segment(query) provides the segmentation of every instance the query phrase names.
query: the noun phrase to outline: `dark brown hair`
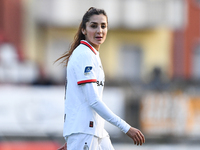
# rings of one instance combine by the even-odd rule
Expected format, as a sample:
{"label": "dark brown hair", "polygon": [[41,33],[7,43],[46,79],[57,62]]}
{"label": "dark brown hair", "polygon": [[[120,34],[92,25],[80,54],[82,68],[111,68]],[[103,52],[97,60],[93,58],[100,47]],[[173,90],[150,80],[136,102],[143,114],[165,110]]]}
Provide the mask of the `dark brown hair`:
{"label": "dark brown hair", "polygon": [[98,15],[102,14],[106,16],[107,20],[108,23],[108,18],[106,13],[103,9],[99,9],[92,7],[90,7],[86,13],[84,15],[80,24],[77,32],[75,36],[74,35],[74,40],[70,47],[69,51],[68,51],[65,53],[54,62],[56,62],[62,59],[62,63],[65,63],[66,67],[67,66],[69,58],[73,52],[75,48],[79,45],[81,40],[85,40],[85,36],[82,32],[82,29],[86,29],[86,23],[89,22],[90,17],[94,15]]}

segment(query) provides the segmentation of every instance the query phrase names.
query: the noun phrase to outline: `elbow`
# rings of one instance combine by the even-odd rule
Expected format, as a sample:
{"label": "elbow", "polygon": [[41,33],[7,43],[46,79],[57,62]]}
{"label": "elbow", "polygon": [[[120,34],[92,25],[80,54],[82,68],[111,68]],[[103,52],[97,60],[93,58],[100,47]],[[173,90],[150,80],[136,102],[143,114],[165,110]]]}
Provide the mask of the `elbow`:
{"label": "elbow", "polygon": [[94,110],[98,104],[98,103],[97,99],[96,101],[90,102],[89,104],[90,108],[91,106]]}

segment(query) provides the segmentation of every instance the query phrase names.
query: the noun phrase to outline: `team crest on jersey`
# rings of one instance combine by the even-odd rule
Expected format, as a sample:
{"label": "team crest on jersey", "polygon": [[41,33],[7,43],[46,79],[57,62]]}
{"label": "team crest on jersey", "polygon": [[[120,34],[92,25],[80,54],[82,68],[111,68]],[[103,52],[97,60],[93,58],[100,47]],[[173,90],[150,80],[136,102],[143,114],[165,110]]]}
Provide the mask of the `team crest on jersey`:
{"label": "team crest on jersey", "polygon": [[92,66],[89,66],[85,67],[84,73],[85,75],[90,74],[91,70],[92,70]]}

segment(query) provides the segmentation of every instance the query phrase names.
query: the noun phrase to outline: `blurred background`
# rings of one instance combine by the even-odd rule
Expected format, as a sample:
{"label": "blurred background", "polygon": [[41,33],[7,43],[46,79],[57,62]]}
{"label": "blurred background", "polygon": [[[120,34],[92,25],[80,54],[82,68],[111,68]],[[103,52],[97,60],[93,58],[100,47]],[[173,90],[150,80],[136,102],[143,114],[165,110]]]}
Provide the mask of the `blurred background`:
{"label": "blurred background", "polygon": [[109,30],[107,38],[100,50],[100,54],[106,77],[105,90],[103,98],[105,102],[114,112],[133,126],[140,129],[146,135],[146,144],[139,148],[133,145],[131,140],[117,128],[106,122],[106,128],[110,135],[116,150],[143,149],[147,150],[174,149],[200,149],[200,141],[200,0],[96,0],[0,0],[0,150],[55,150],[65,142],[62,136],[64,109],[64,97],[65,67],[61,64],[53,62],[61,55],[68,50],[84,13],[92,6],[104,9],[108,14]]}

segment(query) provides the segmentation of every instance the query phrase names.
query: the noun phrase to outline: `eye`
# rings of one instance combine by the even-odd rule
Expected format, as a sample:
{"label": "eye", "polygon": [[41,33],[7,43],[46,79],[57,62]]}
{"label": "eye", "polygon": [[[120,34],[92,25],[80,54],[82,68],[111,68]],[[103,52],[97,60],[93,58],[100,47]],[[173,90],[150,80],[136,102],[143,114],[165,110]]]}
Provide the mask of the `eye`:
{"label": "eye", "polygon": [[91,25],[92,28],[96,28],[98,26],[94,24]]}
{"label": "eye", "polygon": [[104,29],[106,28],[106,25],[101,25],[101,28]]}

